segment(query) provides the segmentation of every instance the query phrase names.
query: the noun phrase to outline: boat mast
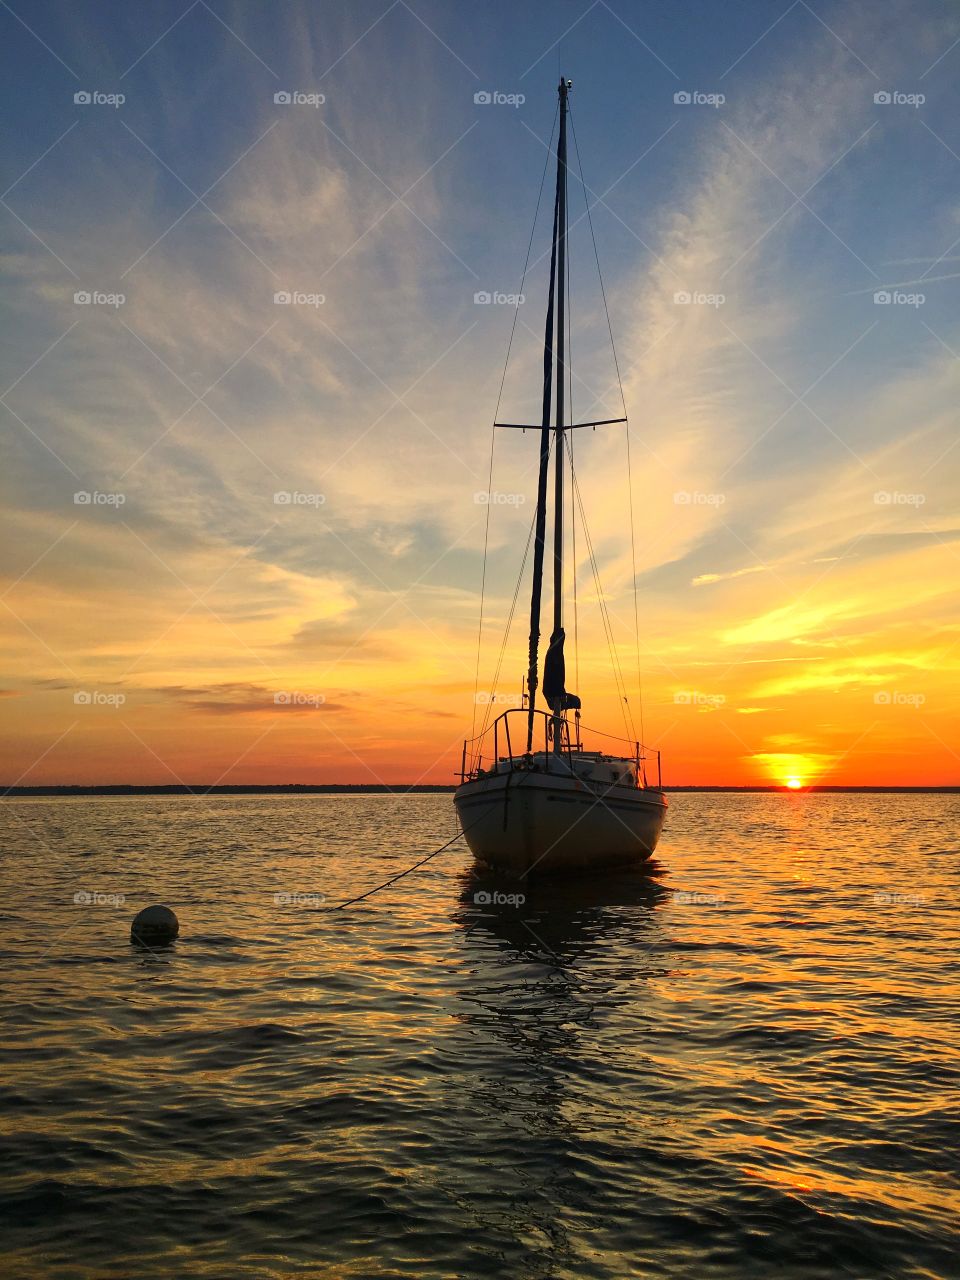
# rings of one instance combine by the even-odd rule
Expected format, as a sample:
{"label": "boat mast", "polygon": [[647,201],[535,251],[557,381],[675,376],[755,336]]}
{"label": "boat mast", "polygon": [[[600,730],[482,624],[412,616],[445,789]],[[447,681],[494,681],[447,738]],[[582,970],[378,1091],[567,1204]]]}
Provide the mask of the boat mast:
{"label": "boat mast", "polygon": [[[566,123],[569,82],[561,77],[560,86],[557,194],[558,227],[557,232],[557,263],[558,301],[557,305],[556,414],[554,498],[554,550],[553,554],[554,602],[553,637],[559,637],[562,631],[563,615],[564,451],[565,447],[564,424],[566,368],[565,364],[566,304],[567,168]],[[553,745],[556,753],[562,750],[562,712],[558,712],[553,718]]]}
{"label": "boat mast", "polygon": [[[557,272],[558,257],[565,264],[566,196],[566,118],[568,82],[562,78],[559,85],[560,107],[557,183],[554,211],[550,274],[544,344],[541,435],[529,635],[527,753],[532,752],[538,679],[538,658],[549,464],[554,356],[555,295],[559,282],[560,316],[558,343],[560,358],[557,372],[558,428],[563,420],[564,281],[563,268]],[[554,580],[554,611],[555,629],[560,625],[562,586],[562,434],[558,429],[555,488],[555,496],[560,499],[555,513]]]}

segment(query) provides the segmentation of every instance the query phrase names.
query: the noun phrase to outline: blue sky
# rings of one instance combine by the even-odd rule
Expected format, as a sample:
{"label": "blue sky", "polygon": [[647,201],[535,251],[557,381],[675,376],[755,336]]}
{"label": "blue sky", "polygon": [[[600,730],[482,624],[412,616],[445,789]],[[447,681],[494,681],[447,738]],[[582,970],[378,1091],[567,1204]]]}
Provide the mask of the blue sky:
{"label": "blue sky", "polygon": [[[136,732],[169,761],[189,699],[245,709],[278,680],[316,680],[359,718],[346,736],[378,770],[390,749],[370,728],[373,705],[408,706],[389,686],[390,670],[424,691],[455,727],[473,688],[471,645],[485,521],[472,495],[485,488],[489,432],[512,315],[506,305],[475,306],[476,291],[516,291],[553,119],[559,65],[574,81],[572,107],[632,419],[648,695],[673,725],[672,696],[696,679],[725,688],[747,665],[771,665],[766,683],[729,685],[730,704],[757,711],[772,698],[824,698],[820,747],[805,703],[794,747],[836,761],[874,715],[871,690],[955,666],[956,612],[948,585],[958,557],[956,416],[960,239],[960,16],[943,4],[554,5],[198,3],[3,5],[5,347],[3,360],[9,686],[26,718],[11,770],[31,762],[67,714],[48,691],[80,681],[129,691],[146,717]],[[622,436],[587,439],[581,465],[604,582],[626,637],[631,617]],[[572,229],[576,413],[619,407],[585,221]],[[505,389],[505,412],[535,415],[546,224],[541,219]],[[494,512],[490,578],[494,624],[506,613],[530,510],[519,502]],[[534,444],[525,437],[498,442],[496,488],[530,497]],[[777,746],[732,719],[697,767],[707,770],[728,738],[738,761],[775,755]],[[427,770],[447,747],[425,727],[417,760]],[[75,492],[123,493],[123,504],[78,509]],[[840,730],[826,707],[839,690],[856,697]],[[277,290],[324,296],[322,305],[275,305]],[[324,495],[322,503],[277,507],[278,490]],[[277,91],[324,96],[322,106],[274,103]],[[75,304],[75,293],[123,294],[123,304]],[[78,91],[125,97],[121,105],[73,102]],[[231,753],[211,732],[210,758],[226,768]],[[525,99],[520,105],[475,102],[482,91]],[[674,100],[682,93],[724,97],[720,106]],[[572,183],[571,217],[584,213],[583,191]],[[104,726],[104,768],[117,750]],[[943,697],[924,714],[955,713]],[[685,293],[722,303],[676,302]]]}

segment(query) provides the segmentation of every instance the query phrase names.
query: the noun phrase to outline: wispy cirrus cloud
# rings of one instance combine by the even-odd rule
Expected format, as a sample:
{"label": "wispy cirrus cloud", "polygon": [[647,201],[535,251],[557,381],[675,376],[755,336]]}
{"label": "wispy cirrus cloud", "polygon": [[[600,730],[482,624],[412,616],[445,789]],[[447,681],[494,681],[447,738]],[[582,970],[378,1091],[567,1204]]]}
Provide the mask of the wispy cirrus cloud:
{"label": "wispy cirrus cloud", "polygon": [[[24,230],[3,261],[16,310],[6,386],[50,350],[7,396],[8,498],[2,563],[13,613],[3,656],[11,683],[24,677],[24,716],[53,725],[27,678],[113,681],[141,694],[168,751],[179,752],[175,725],[253,714],[268,691],[327,684],[339,703],[335,729],[383,768],[409,769],[389,755],[378,725],[392,710],[418,740],[411,758],[428,770],[449,746],[429,723],[471,709],[488,440],[510,311],[473,305],[475,288],[513,286],[549,122],[551,84],[521,123],[473,108],[474,80],[424,27],[397,8],[361,43],[354,15],[293,6],[274,33],[245,10],[228,19],[266,65],[202,17],[131,70],[128,111],[86,117],[9,198],[76,277]],[[949,271],[929,271],[922,308],[875,307],[870,296],[896,265],[949,266],[957,226],[952,186],[927,183],[915,197],[908,176],[939,173],[949,154],[908,112],[882,114],[872,100],[877,83],[898,83],[950,45],[949,17],[932,7],[888,14],[903,36],[894,48],[869,7],[848,6],[830,24],[862,61],[798,7],[776,43],[737,63],[722,110],[697,114],[654,88],[642,114],[611,96],[612,132],[590,104],[618,87],[578,78],[577,123],[594,210],[632,423],[642,663],[651,704],[680,757],[696,758],[705,721],[713,770],[767,767],[759,737],[731,762],[731,724],[743,736],[760,700],[778,698],[777,716],[827,724],[828,698],[845,696],[854,738],[878,678],[953,664],[950,582],[955,575],[959,449],[954,449],[960,335],[951,316]],[[577,465],[622,661],[632,652],[633,603],[623,434],[616,428],[577,436]],[[482,672],[492,672],[532,514],[536,442],[503,432],[492,484],[512,499],[492,508]],[[598,292],[576,266],[574,410],[619,403]],[[577,568],[582,687],[595,718],[620,714],[581,529]],[[504,403],[536,401],[544,263],[528,283]],[[728,701],[691,731],[672,698],[694,679]],[[930,74],[928,122],[949,141],[949,85]],[[273,106],[277,85],[325,92],[323,111]],[[319,747],[284,716],[282,769]],[[127,300],[115,309],[76,306],[76,288],[121,289]],[[518,615],[503,677],[513,683],[522,664],[524,621]],[[121,493],[122,506],[76,506],[76,491]],[[576,264],[591,261],[586,222],[570,238]],[[199,41],[209,89],[183,70]],[[957,713],[944,676],[936,712]],[[284,290],[324,301],[275,304]],[[40,745],[24,723],[25,751]]]}

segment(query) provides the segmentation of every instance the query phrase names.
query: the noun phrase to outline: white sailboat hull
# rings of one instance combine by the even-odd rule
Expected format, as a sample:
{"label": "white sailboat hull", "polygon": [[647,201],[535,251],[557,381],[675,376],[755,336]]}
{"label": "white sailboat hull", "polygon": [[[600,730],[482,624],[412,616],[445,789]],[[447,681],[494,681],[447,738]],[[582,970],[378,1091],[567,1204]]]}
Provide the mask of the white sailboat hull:
{"label": "white sailboat hull", "polygon": [[668,803],[662,791],[652,788],[592,785],[581,778],[512,769],[467,781],[456,790],[454,800],[466,840],[475,857],[492,867],[516,875],[637,867],[651,857],[661,833]]}

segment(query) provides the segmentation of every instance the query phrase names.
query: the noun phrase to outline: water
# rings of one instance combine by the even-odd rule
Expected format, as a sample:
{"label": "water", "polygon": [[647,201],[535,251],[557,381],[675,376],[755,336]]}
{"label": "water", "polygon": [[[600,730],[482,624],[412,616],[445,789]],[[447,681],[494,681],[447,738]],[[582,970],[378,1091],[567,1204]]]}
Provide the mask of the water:
{"label": "water", "polygon": [[[675,795],[655,875],[526,888],[527,902],[478,905],[474,895],[524,889],[474,875],[468,855],[455,849],[369,901],[335,914],[329,906],[389,877],[454,832],[448,795],[6,800],[0,808],[4,983],[10,1007],[0,1099],[7,1192],[0,1220],[4,1274],[44,1278],[292,1277],[571,1277],[958,1277],[957,975],[958,796]],[[156,955],[128,945],[129,920],[143,904],[169,902],[181,915],[181,939]]]}

